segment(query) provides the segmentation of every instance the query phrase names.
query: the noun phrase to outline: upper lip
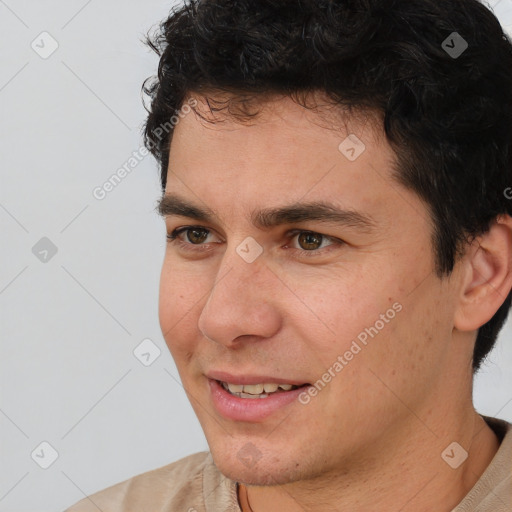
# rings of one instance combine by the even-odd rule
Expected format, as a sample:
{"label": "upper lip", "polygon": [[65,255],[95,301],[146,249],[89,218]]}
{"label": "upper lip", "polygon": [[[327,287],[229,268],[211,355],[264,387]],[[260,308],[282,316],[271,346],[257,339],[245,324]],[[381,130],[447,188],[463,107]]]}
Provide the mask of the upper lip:
{"label": "upper lip", "polygon": [[291,378],[285,378],[263,375],[250,374],[236,375],[221,371],[211,371],[205,374],[207,378],[231,384],[250,385],[270,383],[283,384],[288,384],[300,386],[308,383]]}

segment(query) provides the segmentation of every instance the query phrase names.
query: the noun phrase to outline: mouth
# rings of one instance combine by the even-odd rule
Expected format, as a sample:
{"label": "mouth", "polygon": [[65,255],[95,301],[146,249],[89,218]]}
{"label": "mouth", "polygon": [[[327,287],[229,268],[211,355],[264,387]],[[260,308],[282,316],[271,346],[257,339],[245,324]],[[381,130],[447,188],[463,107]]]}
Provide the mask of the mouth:
{"label": "mouth", "polygon": [[298,385],[282,383],[271,383],[249,384],[244,385],[225,382],[221,381],[217,381],[228,393],[239,398],[246,399],[265,399],[272,395],[291,391],[310,385],[308,384]]}
{"label": "mouth", "polygon": [[[225,375],[208,376],[210,395],[212,404],[218,413],[225,418],[237,422],[247,422],[260,423],[275,414],[279,414],[283,409],[300,405],[299,397],[311,385],[307,383],[291,382],[270,377],[265,378],[253,376],[236,377]],[[281,382],[271,382],[275,379]]]}

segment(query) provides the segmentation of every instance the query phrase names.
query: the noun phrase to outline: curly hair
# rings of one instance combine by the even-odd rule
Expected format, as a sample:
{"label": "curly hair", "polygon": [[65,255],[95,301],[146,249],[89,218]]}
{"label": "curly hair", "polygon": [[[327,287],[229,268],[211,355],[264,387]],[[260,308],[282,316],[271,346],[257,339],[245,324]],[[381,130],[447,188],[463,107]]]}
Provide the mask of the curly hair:
{"label": "curly hair", "polygon": [[[388,142],[397,156],[392,177],[426,202],[433,225],[432,242],[438,277],[449,276],[468,241],[486,232],[498,215],[512,213],[512,204],[504,192],[512,183],[512,43],[491,11],[477,0],[187,0],[184,4],[177,6],[146,41],[160,58],[157,76],[145,80],[142,90],[151,100],[144,131],[144,143],[161,165],[161,190],[165,189],[173,125],[163,133],[161,126],[167,125],[192,94],[200,94],[213,103],[219,92],[229,93],[227,101],[214,108],[242,122],[255,114],[245,107],[254,99],[262,101],[270,94],[286,94],[305,107],[307,93],[321,90],[333,104],[355,112],[378,112]],[[473,370],[477,371],[491,349],[507,317],[512,298],[510,293],[492,319],[479,329],[473,356]]]}

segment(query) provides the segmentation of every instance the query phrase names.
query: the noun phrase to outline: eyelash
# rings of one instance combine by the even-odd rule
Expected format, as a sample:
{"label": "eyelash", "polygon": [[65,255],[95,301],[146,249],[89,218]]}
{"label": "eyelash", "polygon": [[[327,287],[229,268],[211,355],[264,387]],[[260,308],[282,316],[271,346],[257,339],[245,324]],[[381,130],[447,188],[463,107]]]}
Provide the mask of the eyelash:
{"label": "eyelash", "polygon": [[[210,230],[201,226],[186,226],[184,227],[177,228],[167,235],[168,243],[176,244],[185,250],[196,252],[210,250],[203,244],[193,244],[189,242],[185,242],[177,237],[182,233],[195,229],[202,230],[210,234]],[[332,243],[330,245],[321,249],[309,250],[290,248],[294,251],[298,251],[299,257],[305,256],[306,257],[311,257],[318,256],[323,249],[328,249],[334,246],[340,246],[344,244],[343,241],[320,233],[308,230],[293,230],[287,233],[287,236],[292,237],[305,233],[316,235],[320,235],[322,237],[322,241],[327,240]],[[191,248],[195,246],[196,248]]]}

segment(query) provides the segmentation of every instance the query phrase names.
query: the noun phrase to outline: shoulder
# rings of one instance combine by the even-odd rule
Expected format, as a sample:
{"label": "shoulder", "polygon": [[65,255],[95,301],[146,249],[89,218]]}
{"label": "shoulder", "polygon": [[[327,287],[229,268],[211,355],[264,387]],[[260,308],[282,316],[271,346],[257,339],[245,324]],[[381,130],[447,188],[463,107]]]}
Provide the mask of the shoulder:
{"label": "shoulder", "polygon": [[511,483],[512,473],[512,424],[500,419],[483,416],[485,420],[495,433],[501,445],[490,464],[464,499],[453,511],[459,512],[510,512],[512,501],[512,487]]}
{"label": "shoulder", "polygon": [[64,512],[96,512],[100,510],[106,512],[165,512],[174,510],[193,511],[200,512],[202,504],[203,474],[206,468],[210,473],[217,471],[209,452],[201,452],[186,457],[170,464],[138,475],[88,496],[69,508]]}

